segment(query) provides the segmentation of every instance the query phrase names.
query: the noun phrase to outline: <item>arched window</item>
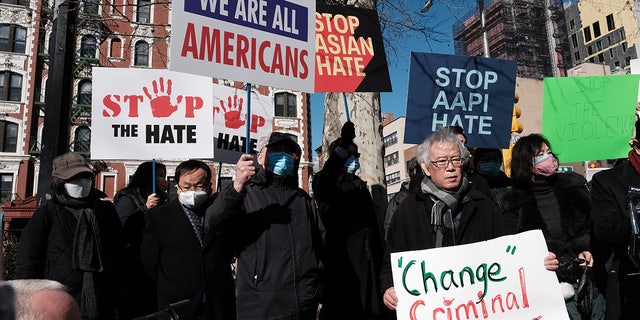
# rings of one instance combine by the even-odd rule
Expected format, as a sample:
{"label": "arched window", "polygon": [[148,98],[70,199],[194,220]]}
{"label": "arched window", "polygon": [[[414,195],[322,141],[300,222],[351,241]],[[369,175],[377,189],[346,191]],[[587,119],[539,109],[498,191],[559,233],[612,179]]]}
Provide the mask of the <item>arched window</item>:
{"label": "arched window", "polygon": [[91,129],[87,126],[80,126],[75,130],[74,145],[74,152],[81,153],[89,153],[90,151],[91,133]]}
{"label": "arched window", "polygon": [[3,135],[0,141],[2,144],[0,147],[0,152],[13,152],[13,153],[17,152],[18,125],[18,124],[12,122],[6,121],[0,121],[0,131]]}
{"label": "arched window", "polygon": [[122,46],[122,41],[118,38],[113,38],[111,41],[109,56],[113,58],[121,58]]}
{"label": "arched window", "polygon": [[79,104],[91,105],[92,95],[92,82],[89,80],[81,80],[78,85],[77,102]]}
{"label": "arched window", "polygon": [[6,52],[25,53],[27,29],[16,25],[0,25],[0,51]]}
{"label": "arched window", "polygon": [[93,36],[83,36],[81,40],[81,44],[80,53],[81,57],[91,58],[95,58],[96,57],[97,45],[97,41],[95,37]]}
{"label": "arched window", "polygon": [[137,66],[148,66],[149,58],[149,46],[147,42],[143,41],[138,41],[135,45],[135,50],[134,65]]}
{"label": "arched window", "polygon": [[143,23],[149,23],[151,22],[150,18],[151,14],[151,1],[149,0],[138,0],[137,3],[137,11],[136,22]]}
{"label": "arched window", "polygon": [[275,109],[274,115],[281,117],[297,117],[297,96],[294,94],[286,92],[275,93]]}
{"label": "arched window", "polygon": [[8,71],[0,71],[0,100],[11,101],[21,101],[22,87],[22,82],[23,78],[20,74]]}

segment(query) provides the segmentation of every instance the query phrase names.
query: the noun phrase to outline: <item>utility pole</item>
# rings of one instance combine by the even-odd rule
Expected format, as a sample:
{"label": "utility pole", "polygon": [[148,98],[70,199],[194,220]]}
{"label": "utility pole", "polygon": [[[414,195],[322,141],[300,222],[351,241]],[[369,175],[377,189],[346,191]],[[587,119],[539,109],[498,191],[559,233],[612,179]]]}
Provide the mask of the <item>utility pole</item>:
{"label": "utility pole", "polygon": [[56,0],[54,12],[53,28],[49,43],[49,68],[45,96],[44,122],[37,193],[37,206],[41,206],[47,200],[51,198],[51,189],[52,161],[56,156],[68,152],[69,140],[70,107],[72,102],[73,76],[76,36],[76,24],[79,4],[79,0]]}

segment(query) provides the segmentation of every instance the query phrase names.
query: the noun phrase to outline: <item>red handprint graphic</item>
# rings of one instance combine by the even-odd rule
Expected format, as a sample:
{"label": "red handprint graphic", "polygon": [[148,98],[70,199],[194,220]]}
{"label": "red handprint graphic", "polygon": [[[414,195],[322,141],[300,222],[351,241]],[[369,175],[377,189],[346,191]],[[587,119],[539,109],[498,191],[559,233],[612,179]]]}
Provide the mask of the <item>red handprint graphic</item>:
{"label": "red handprint graphic", "polygon": [[244,100],[236,95],[228,96],[226,106],[225,108],[225,101],[220,99],[220,107],[215,107],[215,112],[219,113],[221,109],[224,113],[225,121],[225,127],[235,129],[239,128],[247,122],[241,118],[241,113],[243,105]]}
{"label": "red handprint graphic", "polygon": [[171,105],[172,80],[170,79],[167,80],[166,94],[165,91],[165,87],[164,78],[160,76],[159,80],[152,80],[153,93],[153,97],[150,93],[147,87],[143,87],[143,91],[150,101],[152,111],[152,115],[157,118],[170,117],[178,108],[178,104],[182,102],[182,95],[177,96],[177,105]]}

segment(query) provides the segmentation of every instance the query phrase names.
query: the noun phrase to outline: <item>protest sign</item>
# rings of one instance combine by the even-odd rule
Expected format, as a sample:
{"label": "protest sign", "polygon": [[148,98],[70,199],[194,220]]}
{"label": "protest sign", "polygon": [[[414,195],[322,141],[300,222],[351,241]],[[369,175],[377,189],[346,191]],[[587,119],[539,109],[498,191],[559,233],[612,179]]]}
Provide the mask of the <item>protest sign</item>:
{"label": "protest sign", "polygon": [[395,289],[398,299],[396,314],[399,320],[419,319],[450,320],[486,319],[495,320],[532,319],[549,319],[560,320],[569,319],[558,281],[554,272],[545,269],[543,261],[548,252],[544,238],[540,229],[477,243],[416,251],[391,253],[391,264]]}
{"label": "protest sign", "polygon": [[391,86],[382,35],[376,10],[340,5],[328,5],[318,1],[315,14],[316,34],[315,92],[386,92],[391,91]]}
{"label": "protest sign", "polygon": [[404,143],[419,144],[439,127],[457,125],[464,129],[468,145],[472,147],[495,148],[509,148],[516,75],[516,61],[502,60],[478,57],[459,56],[411,52],[411,57]]}
{"label": "protest sign", "polygon": [[314,77],[315,41],[314,15],[315,11],[315,1],[301,0],[250,1],[246,0],[177,0],[172,3],[171,57],[171,69],[188,73],[265,85],[313,93]]}
{"label": "protest sign", "polygon": [[555,78],[544,78],[544,87],[542,121],[542,133],[549,141],[560,162],[569,162],[608,159],[626,158],[630,148],[628,142],[632,137],[635,115],[635,110],[638,99],[638,87],[640,80],[640,75],[617,75],[615,76],[590,76]]}
{"label": "protest sign", "polygon": [[[215,156],[213,161],[235,164],[246,149],[247,144],[246,140],[247,110],[247,91],[218,84],[213,84],[214,113],[214,140],[213,138]],[[249,146],[252,153],[257,153],[257,143],[260,138],[271,133],[274,111],[273,98],[255,92],[251,92],[251,109],[250,130],[250,137]]]}
{"label": "protest sign", "polygon": [[213,158],[213,147],[211,141],[213,135],[212,88],[211,78],[155,69],[93,68],[92,118],[91,133],[91,158],[96,159],[164,159],[204,158]]}

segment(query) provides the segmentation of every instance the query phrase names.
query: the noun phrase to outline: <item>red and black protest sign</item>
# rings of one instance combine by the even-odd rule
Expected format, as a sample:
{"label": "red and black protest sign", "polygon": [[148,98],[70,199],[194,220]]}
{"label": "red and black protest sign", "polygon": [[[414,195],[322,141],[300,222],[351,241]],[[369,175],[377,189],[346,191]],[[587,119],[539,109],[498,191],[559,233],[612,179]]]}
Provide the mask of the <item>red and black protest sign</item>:
{"label": "red and black protest sign", "polygon": [[391,92],[391,86],[389,74],[377,12],[373,10],[346,6],[328,5],[321,3],[317,3],[316,10],[316,61],[315,92]]}

